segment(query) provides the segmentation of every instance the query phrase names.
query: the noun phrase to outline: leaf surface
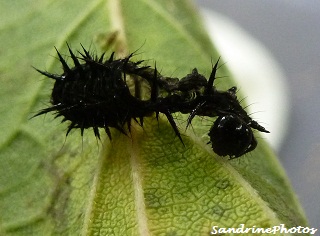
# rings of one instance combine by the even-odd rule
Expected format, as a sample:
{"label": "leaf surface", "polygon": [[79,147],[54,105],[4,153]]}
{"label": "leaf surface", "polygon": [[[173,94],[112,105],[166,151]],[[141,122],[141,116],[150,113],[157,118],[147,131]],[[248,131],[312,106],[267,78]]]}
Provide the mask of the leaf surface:
{"label": "leaf surface", "polygon": [[[214,62],[219,56],[208,39],[193,5],[188,1],[145,0],[53,1],[45,0],[21,1],[8,1],[0,0],[2,20],[0,24],[0,40],[4,46],[1,50],[0,78],[1,82],[0,93],[0,131],[0,234],[13,235],[209,235],[212,226],[227,227],[238,227],[240,223],[247,226],[268,227],[285,223],[288,227],[307,224],[304,216],[279,163],[265,142],[260,139],[257,150],[239,159],[228,161],[216,156],[207,144],[208,138],[207,133],[213,120],[196,119],[185,133],[186,115],[176,114],[176,120],[179,125],[186,146],[183,146],[164,117],[157,122],[154,116],[147,118],[143,129],[137,125],[133,125],[131,136],[113,132],[113,142],[104,137],[101,142],[96,140],[92,130],[85,131],[83,139],[77,131],[65,138],[66,125],[52,115],[30,119],[39,110],[48,106],[53,82],[37,73],[31,66],[55,73],[62,73],[53,46],[63,53],[70,64],[72,60],[67,56],[66,41],[75,50],[80,48],[80,43],[99,54],[112,42],[120,56],[137,50],[136,60],[144,59],[151,67],[156,63],[158,70],[165,75],[181,78],[195,68],[208,77],[211,71],[211,58]],[[230,78],[224,78],[219,81],[218,89],[226,89],[234,85]],[[224,65],[218,72],[221,77],[229,74]]]}

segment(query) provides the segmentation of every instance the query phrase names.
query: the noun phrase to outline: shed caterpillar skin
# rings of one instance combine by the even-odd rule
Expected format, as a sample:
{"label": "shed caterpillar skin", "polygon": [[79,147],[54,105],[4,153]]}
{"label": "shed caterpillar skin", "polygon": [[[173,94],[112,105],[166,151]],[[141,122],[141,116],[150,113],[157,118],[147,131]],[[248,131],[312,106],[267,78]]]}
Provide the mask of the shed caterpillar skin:
{"label": "shed caterpillar skin", "polygon": [[[251,118],[241,106],[236,96],[236,86],[226,91],[218,91],[214,85],[219,59],[215,64],[208,80],[195,69],[180,80],[176,78],[165,77],[158,72],[156,67],[142,66],[143,60],[132,62],[133,53],[124,58],[115,59],[113,52],[106,61],[103,54],[99,57],[92,54],[83,47],[79,57],[74,54],[68,45],[69,52],[73,62],[74,66],[69,66],[56,48],[57,54],[63,69],[63,74],[54,74],[36,69],[41,74],[55,80],[50,102],[53,105],[38,112],[35,116],[53,112],[59,117],[63,117],[62,122],[68,121],[70,122],[66,135],[73,129],[79,129],[82,136],[85,129],[92,128],[96,137],[100,138],[99,128],[103,128],[111,140],[110,128],[114,128],[126,135],[125,125],[130,130],[132,119],[143,126],[143,118],[155,114],[158,120],[159,113],[165,114],[175,133],[183,144],[183,141],[178,128],[171,113],[180,112],[189,115],[187,122],[187,128],[195,116],[217,117],[208,133],[213,151],[222,156],[228,156],[232,158],[236,158],[255,149],[257,145],[252,129],[268,133],[268,131]],[[141,99],[140,84],[136,82],[135,87],[136,94],[132,94],[127,83],[127,77],[143,79],[150,88],[148,99]]]}

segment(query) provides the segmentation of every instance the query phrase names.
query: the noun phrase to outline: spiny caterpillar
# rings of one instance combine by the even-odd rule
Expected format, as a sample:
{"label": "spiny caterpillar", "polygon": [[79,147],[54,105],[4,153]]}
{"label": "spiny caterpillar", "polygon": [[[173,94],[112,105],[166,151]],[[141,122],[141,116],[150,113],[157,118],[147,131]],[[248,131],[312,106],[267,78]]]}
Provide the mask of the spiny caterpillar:
{"label": "spiny caterpillar", "polygon": [[[63,116],[62,122],[70,121],[66,136],[73,129],[80,129],[82,136],[85,129],[92,128],[96,137],[100,138],[99,128],[103,128],[111,140],[110,128],[115,128],[126,135],[125,126],[126,124],[130,133],[132,119],[143,126],[143,118],[155,113],[158,120],[159,113],[165,114],[175,133],[183,143],[179,130],[171,113],[180,112],[186,114],[190,114],[187,121],[187,128],[195,116],[217,117],[208,134],[213,151],[221,156],[238,157],[255,149],[257,142],[252,132],[252,128],[262,132],[269,132],[255,121],[251,119],[239,103],[236,96],[236,86],[226,91],[218,91],[214,85],[219,59],[215,64],[208,80],[195,69],[189,74],[181,79],[162,76],[155,67],[142,66],[143,60],[132,62],[133,53],[123,59],[115,59],[113,52],[106,61],[103,54],[99,57],[92,55],[82,46],[83,50],[78,58],[68,46],[69,52],[75,66],[70,67],[63,58],[57,49],[56,50],[63,69],[63,74],[54,74],[36,69],[40,73],[55,80],[54,86],[51,97],[52,106],[40,111],[36,116],[55,111],[57,117]],[[143,79],[150,88],[150,93],[147,99],[141,99],[141,85],[135,79],[135,95],[131,92],[127,83],[127,76]]]}

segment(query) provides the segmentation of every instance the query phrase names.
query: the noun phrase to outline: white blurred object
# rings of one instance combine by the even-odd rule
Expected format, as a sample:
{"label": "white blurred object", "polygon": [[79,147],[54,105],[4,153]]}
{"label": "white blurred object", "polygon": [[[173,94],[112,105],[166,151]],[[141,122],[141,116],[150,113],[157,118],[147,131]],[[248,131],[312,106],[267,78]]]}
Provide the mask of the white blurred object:
{"label": "white blurred object", "polygon": [[204,21],[207,28],[209,36],[225,62],[237,83],[237,87],[241,90],[241,93],[247,95],[245,99],[247,104],[249,104],[248,110],[252,117],[268,130],[272,133],[269,134],[261,133],[265,139],[269,142],[274,150],[278,151],[285,136],[288,125],[289,113],[289,108],[288,93],[285,76],[280,67],[267,49],[262,44],[252,37],[239,26],[229,19],[222,15],[212,11],[201,9]]}

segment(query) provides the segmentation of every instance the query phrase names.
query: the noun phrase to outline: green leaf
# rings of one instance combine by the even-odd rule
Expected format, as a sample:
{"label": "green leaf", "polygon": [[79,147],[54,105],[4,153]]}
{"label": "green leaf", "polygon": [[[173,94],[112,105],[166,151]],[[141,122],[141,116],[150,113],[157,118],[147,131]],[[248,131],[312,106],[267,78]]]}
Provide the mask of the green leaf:
{"label": "green leaf", "polygon": [[[0,234],[13,235],[209,235],[212,226],[227,227],[237,227],[241,224],[259,227],[271,227],[282,223],[289,227],[306,224],[305,218],[282,168],[267,144],[262,139],[255,151],[238,159],[229,161],[215,155],[207,143],[207,133],[213,120],[194,119],[193,128],[184,132],[186,115],[177,114],[176,119],[182,133],[185,146],[180,143],[165,118],[161,117],[158,124],[154,116],[147,118],[143,129],[137,125],[133,126],[131,135],[127,136],[114,131],[112,143],[104,136],[101,142],[95,139],[92,130],[88,130],[82,138],[77,131],[65,138],[66,125],[52,115],[30,119],[39,110],[48,106],[53,82],[37,73],[31,66],[57,73],[62,73],[53,46],[67,56],[66,41],[75,49],[80,49],[80,43],[99,54],[113,41],[119,56],[138,50],[135,60],[149,59],[146,64],[153,66],[155,62],[162,74],[181,78],[195,67],[207,77],[211,71],[211,59],[216,60],[219,55],[211,44],[194,7],[189,1],[142,0],[76,1],[23,0],[9,1],[0,0],[2,20],[0,24],[0,39],[2,43],[0,70],[1,81],[0,126]],[[232,81],[224,79],[219,82],[219,89],[225,89],[233,85]],[[219,70],[219,75],[229,75],[224,65]]]}

